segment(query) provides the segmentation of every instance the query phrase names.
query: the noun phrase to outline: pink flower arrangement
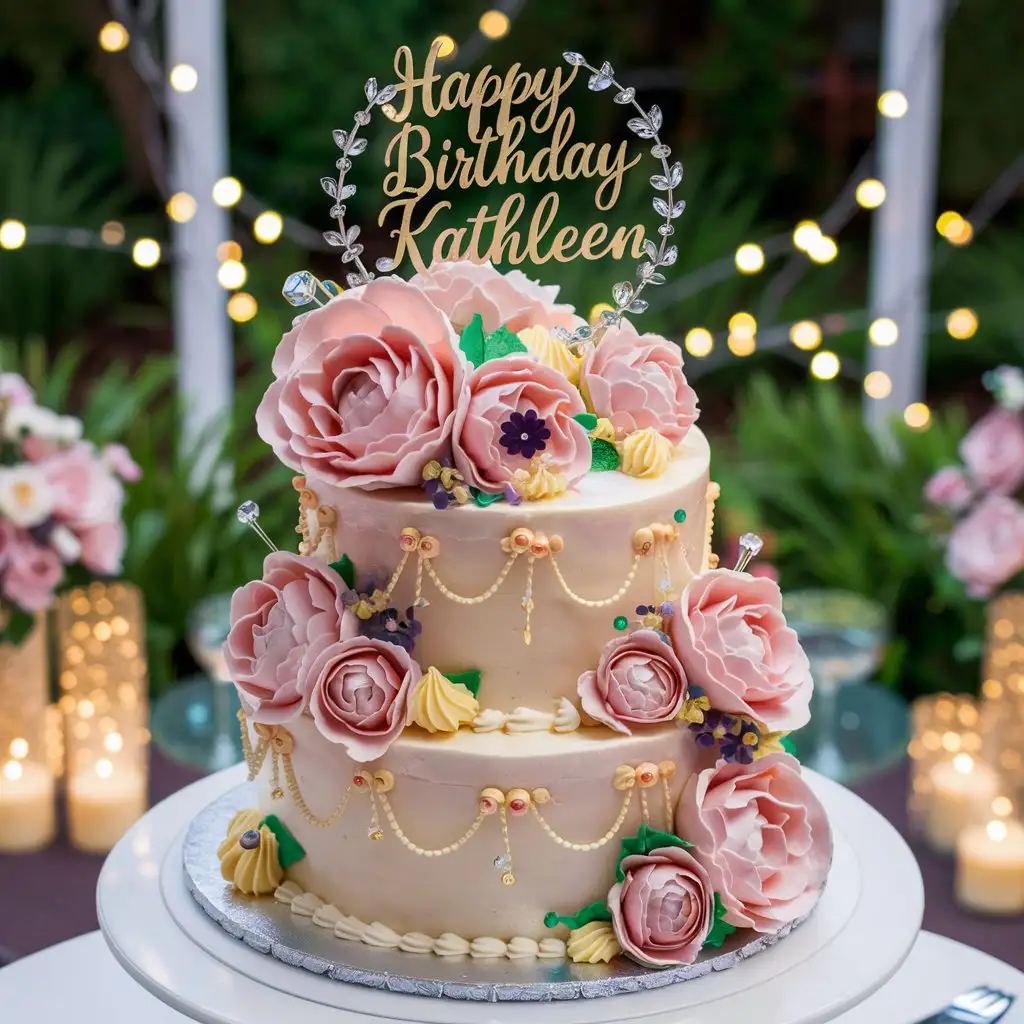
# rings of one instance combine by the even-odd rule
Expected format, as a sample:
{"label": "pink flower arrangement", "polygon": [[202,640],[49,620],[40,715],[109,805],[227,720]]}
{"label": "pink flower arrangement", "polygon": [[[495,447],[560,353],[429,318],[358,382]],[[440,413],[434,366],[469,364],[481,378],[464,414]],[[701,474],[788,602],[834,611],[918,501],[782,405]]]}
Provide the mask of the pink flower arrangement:
{"label": "pink flower arrangement", "polygon": [[590,470],[591,450],[588,430],[573,418],[586,411],[579,392],[562,374],[523,355],[511,355],[483,362],[468,378],[468,399],[457,411],[452,441],[456,466],[470,484],[490,493],[499,493],[512,481],[515,470],[529,467],[529,459],[515,444],[505,424],[516,424],[518,416],[529,417],[534,425],[541,420],[539,433],[530,426],[526,439],[539,442],[538,447],[549,470],[563,474],[567,485],[572,486]]}
{"label": "pink flower arrangement", "polygon": [[466,403],[464,364],[448,320],[419,289],[395,279],[381,279],[304,316],[280,342],[272,363],[276,376],[257,411],[257,431],[286,465],[326,484],[344,487],[413,486],[420,482],[423,463],[441,456],[449,444],[457,410]]}
{"label": "pink flower arrangement", "polygon": [[667,846],[644,854],[631,854],[622,859],[620,867],[626,878],[613,886],[608,895],[607,902],[615,935],[624,952],[642,965],[657,968],[694,962],[714,923],[714,892],[709,873],[693,855],[679,846]]}
{"label": "pink flower arrangement", "polygon": [[631,734],[631,727],[651,725],[673,721],[682,707],[687,687],[683,667],[672,648],[654,630],[642,629],[613,639],[607,643],[600,656],[596,671],[586,671],[579,677],[578,686],[582,710],[592,718],[621,733]]}
{"label": "pink flower arrangement", "polygon": [[101,450],[81,439],[82,425],[76,418],[61,416],[35,404],[34,394],[25,381],[14,373],[0,374],[0,428],[13,458],[0,466],[0,601],[9,616],[13,610],[32,613],[45,609],[64,580],[67,567],[78,563],[95,574],[112,575],[119,572],[126,543],[122,516],[124,497],[123,481],[136,481],[142,473],[123,446],[109,446]]}
{"label": "pink flower arrangement", "polygon": [[618,433],[627,434],[651,427],[675,445],[680,444],[698,417],[697,396],[684,375],[682,355],[679,346],[658,335],[639,333],[627,320],[611,328],[597,345],[589,350],[581,371],[581,388],[594,414],[610,421]]}
{"label": "pink flower arrangement", "polygon": [[672,642],[690,684],[702,688],[716,711],[755,720],[770,731],[790,732],[809,722],[809,704],[813,686],[809,662],[794,631],[786,624],[779,587],[773,580],[725,569],[714,569],[694,577],[685,588],[669,621]]}
{"label": "pink flower arrangement", "polygon": [[345,582],[331,567],[315,559],[286,552],[274,552],[265,557],[262,578],[244,585],[233,593],[230,612],[231,628],[223,648],[227,669],[254,721],[274,725],[295,718],[307,708],[310,698],[300,679],[299,669],[309,649],[324,646],[358,635],[358,620],[344,605]]}
{"label": "pink flower arrangement", "polygon": [[445,313],[459,332],[466,327],[477,312],[482,316],[484,330],[489,333],[504,325],[514,332],[535,326],[550,328],[561,327],[571,331],[585,322],[571,306],[557,303],[558,286],[543,286],[529,279],[519,270],[500,273],[491,263],[479,264],[467,261],[433,263],[425,273],[415,275],[409,283],[422,290],[432,303]]}
{"label": "pink flower arrangement", "polygon": [[746,765],[722,762],[691,777],[677,805],[676,832],[692,843],[695,857],[703,864],[726,910],[724,921],[736,927],[771,933],[810,912],[827,877],[832,855],[831,831],[823,806],[801,776],[799,763],[787,753],[773,753]]}
{"label": "pink flower arrangement", "polygon": [[371,637],[357,637],[318,645],[310,649],[303,662],[300,686],[308,695],[310,712],[321,734],[331,741],[342,745],[351,759],[359,763],[370,762],[382,756],[405,727],[408,697],[421,675],[420,667],[402,646]]}
{"label": "pink flower arrangement", "polygon": [[925,485],[924,498],[943,512],[950,522],[944,534],[946,566],[952,576],[962,582],[969,597],[985,600],[1024,570],[1024,506],[1018,496],[1024,481],[1024,371],[1015,367],[1002,367],[985,376],[985,384],[995,396],[998,404],[970,429],[958,446],[962,466],[946,466],[933,475]]}

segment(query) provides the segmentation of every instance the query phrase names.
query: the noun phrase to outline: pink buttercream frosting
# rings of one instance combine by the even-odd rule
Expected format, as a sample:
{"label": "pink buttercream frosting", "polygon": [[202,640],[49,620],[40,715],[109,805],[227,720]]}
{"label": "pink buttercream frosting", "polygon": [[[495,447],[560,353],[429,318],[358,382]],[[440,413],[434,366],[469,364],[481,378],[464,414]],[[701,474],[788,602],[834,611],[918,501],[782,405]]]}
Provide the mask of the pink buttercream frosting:
{"label": "pink buttercream frosting", "polygon": [[754,719],[771,731],[793,731],[809,721],[809,703],[813,685],[809,663],[795,632],[787,624],[783,614],[781,593],[775,581],[725,569],[716,569],[695,576],[685,588],[670,619],[671,639],[691,685],[703,688],[715,710]]}
{"label": "pink buttercream frosting", "polygon": [[457,411],[453,435],[453,451],[456,465],[469,483],[485,491],[499,492],[511,481],[515,470],[528,468],[529,460],[521,455],[513,455],[501,444],[502,426],[513,412],[523,414],[532,409],[543,420],[551,435],[546,440],[542,455],[550,470],[564,475],[567,485],[571,486],[590,470],[591,450],[588,430],[572,418],[586,411],[579,393],[562,374],[523,355],[512,355],[484,362],[470,376],[468,382],[469,399]]}
{"label": "pink buttercream frosting", "polygon": [[675,445],[679,445],[698,418],[697,397],[684,376],[681,352],[677,345],[659,335],[639,333],[627,320],[612,328],[587,354],[581,372],[581,387],[593,411],[600,417],[609,419],[618,432],[627,434],[651,427]]}
{"label": "pink buttercream frosting", "polygon": [[381,279],[304,316],[280,342],[272,363],[277,378],[267,391],[257,412],[257,430],[284,463],[314,478],[338,486],[409,486],[419,484],[422,464],[441,455],[450,439],[457,408],[465,402],[465,369],[448,320],[419,289],[395,279]]}
{"label": "pink buttercream frosting", "polygon": [[1024,481],[1024,424],[1019,414],[998,408],[988,413],[969,430],[960,444],[960,455],[971,478],[981,490],[1002,494],[1013,493]]}
{"label": "pink buttercream frosting", "polygon": [[831,863],[832,837],[824,808],[801,776],[799,763],[787,753],[774,753],[746,765],[722,762],[690,778],[676,809],[676,833],[692,844],[695,854],[708,871],[714,890],[718,892],[726,909],[725,921],[737,927],[770,933],[808,913],[815,904]]}
{"label": "pink buttercream frosting", "polygon": [[606,644],[600,656],[596,671],[586,671],[579,677],[578,686],[582,709],[591,717],[622,733],[631,734],[631,726],[643,726],[672,721],[678,714],[685,697],[686,679],[683,668],[672,648],[653,630],[643,629],[613,639]]}
{"label": "pink buttercream frosting", "polygon": [[382,756],[405,727],[409,693],[421,676],[420,667],[402,647],[378,639],[357,637],[337,642],[321,644],[308,650],[301,672],[308,692],[310,710],[320,732],[331,741],[343,745],[349,757],[359,763],[369,762]]}
{"label": "pink buttercream frosting", "polygon": [[966,517],[958,522],[950,535],[946,552],[946,564],[951,574],[964,583],[969,595],[976,598],[987,598],[997,588],[1024,569],[1024,506],[1006,495],[990,494],[981,499]]}
{"label": "pink buttercream frosting", "polygon": [[479,264],[468,261],[452,262],[434,262],[425,273],[415,275],[409,282],[423,291],[437,307],[445,313],[459,331],[469,324],[475,314],[480,313],[486,333],[506,325],[512,332],[535,326],[551,328],[561,327],[571,331],[586,322],[575,314],[573,305],[557,304],[558,286],[542,286],[516,269],[502,274],[489,263]]}
{"label": "pink buttercream frosting", "polygon": [[358,621],[341,600],[346,585],[338,573],[317,559],[276,551],[264,558],[263,577],[234,591],[230,610],[231,628],[223,649],[228,671],[254,721],[270,724],[285,722],[301,713],[308,705],[308,693],[301,685],[299,667],[311,644],[330,643],[358,635]]}
{"label": "pink buttercream frosting", "polygon": [[620,864],[626,880],[613,886],[607,899],[615,934],[624,952],[643,965],[657,968],[694,962],[713,925],[714,891],[709,873],[693,855],[681,847],[669,846],[644,854],[628,855]]}

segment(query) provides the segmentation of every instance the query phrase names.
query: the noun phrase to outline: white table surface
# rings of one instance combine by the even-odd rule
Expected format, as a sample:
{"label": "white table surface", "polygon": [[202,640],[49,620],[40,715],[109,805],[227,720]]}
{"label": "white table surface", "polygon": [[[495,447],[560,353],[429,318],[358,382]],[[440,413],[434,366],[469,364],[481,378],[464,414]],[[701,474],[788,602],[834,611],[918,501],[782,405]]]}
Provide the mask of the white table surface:
{"label": "white table surface", "polygon": [[[78,1024],[184,1024],[188,1019],[165,1005],[135,982],[117,963],[98,931],[59,944],[0,970],[0,1018],[6,1024],[56,1024],[68,1020]],[[1005,1024],[1024,1024],[1024,974],[994,958],[953,941],[926,932],[921,934],[903,967],[889,983],[859,1007],[842,1016],[836,1024],[908,1024],[940,1008],[952,995],[981,983],[992,984],[1019,995],[1018,1001],[1004,1019]]]}

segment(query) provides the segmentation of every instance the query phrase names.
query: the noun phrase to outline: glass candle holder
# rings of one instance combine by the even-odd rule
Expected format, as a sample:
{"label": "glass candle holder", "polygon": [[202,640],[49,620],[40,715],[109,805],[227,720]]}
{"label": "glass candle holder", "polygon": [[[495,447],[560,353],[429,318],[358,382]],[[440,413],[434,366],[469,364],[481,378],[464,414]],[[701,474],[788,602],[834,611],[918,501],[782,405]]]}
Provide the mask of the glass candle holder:
{"label": "glass candle holder", "polygon": [[1024,594],[1008,593],[993,599],[987,606],[986,646],[982,690],[981,715],[986,757],[1001,774],[1005,787],[1018,803],[1024,802]]}
{"label": "glass candle holder", "polygon": [[47,737],[48,678],[45,615],[38,615],[31,631],[20,645],[0,644],[0,852],[30,852],[48,845],[56,834],[55,785]]}
{"label": "glass candle holder", "polygon": [[147,670],[144,652],[143,604],[137,588],[123,582],[97,583],[71,591],[60,600],[56,613],[60,658],[61,707],[65,718],[64,740],[67,753],[67,777],[66,790],[69,836],[72,845],[87,852],[106,853],[146,810],[148,781]]}

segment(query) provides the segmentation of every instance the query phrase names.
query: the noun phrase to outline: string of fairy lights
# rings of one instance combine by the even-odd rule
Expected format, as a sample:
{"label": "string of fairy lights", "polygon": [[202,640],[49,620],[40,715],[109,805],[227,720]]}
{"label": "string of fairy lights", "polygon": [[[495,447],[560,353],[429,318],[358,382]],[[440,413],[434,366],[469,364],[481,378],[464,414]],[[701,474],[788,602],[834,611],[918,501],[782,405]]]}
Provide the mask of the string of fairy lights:
{"label": "string of fairy lights", "polygon": [[[774,319],[772,306],[808,266],[831,264],[840,254],[836,236],[859,210],[875,211],[887,200],[885,183],[865,172],[873,158],[869,152],[830,208],[818,220],[802,219],[791,232],[740,244],[730,257],[716,260],[663,288],[658,298],[661,306],[682,300],[734,275],[752,276],[764,272],[771,259],[784,257],[793,262],[788,281],[785,269],[778,275],[761,307],[762,319]],[[827,381],[850,371],[835,352],[821,347],[824,337],[865,329],[871,345],[890,346],[899,341],[899,325],[888,316],[873,320],[862,310],[762,327],[751,312],[738,311],[729,318],[727,330],[715,334],[703,325],[690,328],[681,342],[687,353],[699,361],[713,355],[722,340],[730,356],[743,359],[758,351],[790,345],[809,357],[808,370],[813,377]],[[27,225],[13,218],[0,222],[0,249],[14,250],[28,244],[63,244],[83,248],[95,247],[128,253],[139,267],[150,270],[168,259],[158,239],[146,235],[129,240],[123,223],[111,220],[98,231]],[[222,208],[235,209],[250,222],[252,236],[259,245],[272,245],[286,236],[308,249],[329,250],[317,229],[283,216],[249,192],[238,178],[228,175],[215,182],[209,200]],[[476,31],[460,45],[447,33],[434,38],[441,57],[455,67],[474,63],[488,45],[506,36],[526,0],[502,0],[480,15]],[[947,209],[937,217],[936,232],[953,249],[965,247],[1024,179],[1024,155],[995,184],[996,204],[988,192],[970,215]],[[217,280],[227,293],[227,313],[236,323],[246,323],[259,313],[256,297],[243,290],[249,276],[240,242],[228,238],[217,247]],[[141,25],[133,36],[127,4],[118,4],[120,18],[102,25],[97,40],[101,51],[114,54],[136,47],[146,68],[158,67]],[[977,311],[963,307],[932,317],[932,328],[942,327],[956,340],[968,340],[979,330]],[[164,209],[169,220],[183,224],[197,215],[200,199],[180,190],[167,197]],[[176,93],[191,93],[201,86],[197,70],[180,62],[166,71],[167,82]],[[877,109],[884,118],[899,119],[907,115],[910,103],[900,89],[886,89],[877,98]],[[880,400],[891,392],[892,382],[884,372],[874,371],[862,377],[865,394]],[[914,403],[903,412],[909,426],[926,429],[931,418],[926,404]],[[593,322],[610,306],[599,302],[589,312]]]}

